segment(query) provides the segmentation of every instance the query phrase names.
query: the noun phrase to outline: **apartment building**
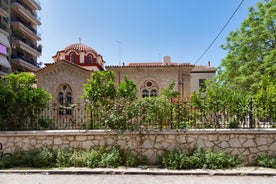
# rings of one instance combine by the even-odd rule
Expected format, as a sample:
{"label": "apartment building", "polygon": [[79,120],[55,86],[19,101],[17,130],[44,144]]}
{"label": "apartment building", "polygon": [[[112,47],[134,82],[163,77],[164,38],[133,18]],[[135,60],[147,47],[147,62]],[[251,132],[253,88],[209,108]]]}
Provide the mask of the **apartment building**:
{"label": "apartment building", "polygon": [[[37,12],[41,10],[40,2],[37,0],[0,0],[1,7],[0,10],[1,21],[0,34],[0,55],[1,71],[5,74],[11,72],[31,71],[35,71],[39,66],[37,59],[41,54],[42,50],[42,46],[37,43],[41,40],[41,36],[36,29],[41,25],[41,21],[37,13]],[[1,58],[6,56],[6,60]],[[7,64],[7,59],[9,62]]]}
{"label": "apartment building", "polygon": [[11,47],[9,39],[10,29],[10,1],[8,0],[0,0],[0,76],[5,75],[11,72],[11,66],[9,60]]}

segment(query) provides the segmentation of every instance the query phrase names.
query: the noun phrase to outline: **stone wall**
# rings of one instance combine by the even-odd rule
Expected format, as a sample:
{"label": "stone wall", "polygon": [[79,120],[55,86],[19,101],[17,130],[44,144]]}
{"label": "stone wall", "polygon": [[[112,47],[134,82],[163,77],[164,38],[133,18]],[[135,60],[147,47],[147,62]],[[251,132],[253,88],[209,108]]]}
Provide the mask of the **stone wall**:
{"label": "stone wall", "polygon": [[68,85],[71,89],[73,103],[78,103],[80,98],[83,94],[83,84],[87,83],[87,79],[91,78],[91,71],[79,67],[69,62],[65,61],[60,61],[58,62],[53,64],[36,72],[37,82],[37,87],[42,88],[43,88],[47,91],[53,96],[53,100],[56,100],[58,95],[58,88],[64,84]]}
{"label": "stone wall", "polygon": [[3,146],[3,152],[8,152],[12,153],[16,148],[21,148],[25,150],[36,148],[46,145],[53,147],[55,149],[63,147],[80,148],[88,149],[94,146],[108,146],[110,147],[116,144],[120,145],[122,149],[131,150],[133,153],[146,155],[151,163],[156,163],[159,155],[162,155],[165,150],[172,150],[175,148],[180,147],[184,149],[184,151],[188,151],[196,147],[203,148],[210,148],[214,150],[224,150],[231,155],[243,155],[246,160],[250,162],[259,155],[264,154],[271,154],[276,152],[276,129],[256,129],[250,130],[246,129],[234,130],[190,130],[186,131],[170,130],[156,131],[132,132],[122,132],[99,130],[69,130],[47,131],[26,131],[0,132],[0,142]]}

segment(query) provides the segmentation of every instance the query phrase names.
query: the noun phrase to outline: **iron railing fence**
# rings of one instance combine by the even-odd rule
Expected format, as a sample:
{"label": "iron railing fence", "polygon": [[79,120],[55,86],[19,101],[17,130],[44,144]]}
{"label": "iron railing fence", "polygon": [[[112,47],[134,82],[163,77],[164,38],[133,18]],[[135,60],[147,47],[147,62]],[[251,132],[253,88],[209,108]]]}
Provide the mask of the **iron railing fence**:
{"label": "iron railing fence", "polygon": [[231,114],[227,112],[216,112],[214,113],[200,110],[191,106],[189,102],[178,104],[170,102],[164,102],[160,105],[150,104],[137,104],[124,102],[126,103],[114,103],[95,107],[85,103],[80,103],[61,106],[55,103],[50,103],[46,109],[40,114],[34,115],[28,118],[24,118],[24,122],[21,122],[20,126],[16,127],[9,127],[8,121],[2,121],[2,125],[0,120],[0,130],[45,130],[68,129],[109,129],[132,130],[166,129],[181,129],[224,128],[273,128],[276,123],[275,121],[276,117],[268,116],[261,119],[257,111],[250,111],[241,116],[240,114]]}

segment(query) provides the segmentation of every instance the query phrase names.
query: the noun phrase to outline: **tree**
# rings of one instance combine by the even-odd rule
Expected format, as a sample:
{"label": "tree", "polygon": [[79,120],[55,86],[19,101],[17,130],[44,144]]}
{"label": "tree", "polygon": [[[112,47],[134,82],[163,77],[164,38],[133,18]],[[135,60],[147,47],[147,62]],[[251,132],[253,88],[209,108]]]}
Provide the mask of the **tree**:
{"label": "tree", "polygon": [[51,97],[49,93],[43,89],[33,87],[36,81],[35,75],[28,73],[23,73],[15,74],[13,73],[8,75],[1,78],[0,81],[0,129],[7,130],[12,130],[19,129],[22,127],[26,128],[28,127],[32,127],[35,122],[37,115],[45,109],[48,104]]}
{"label": "tree", "polygon": [[243,92],[234,88],[230,88],[226,83],[221,81],[217,78],[206,82],[206,87],[205,91],[201,91],[192,95],[192,103],[193,107],[199,109],[199,116],[202,117],[205,127],[221,127],[225,122],[223,121],[229,121],[228,115],[234,116],[236,120],[232,119],[232,121],[236,121],[243,122],[245,119],[245,117],[248,113],[248,100]]}
{"label": "tree", "polygon": [[97,72],[93,72],[91,79],[89,79],[87,84],[84,84],[84,98],[89,100],[90,102],[95,104],[98,103],[103,103],[107,101],[105,100],[112,99],[116,96],[116,91],[114,77],[114,73],[111,71],[95,71]]}
{"label": "tree", "polygon": [[163,96],[167,98],[169,100],[170,100],[175,97],[178,97],[180,95],[179,91],[175,91],[174,88],[175,84],[175,80],[174,80],[169,84],[168,88],[164,89],[162,92],[161,96]]}
{"label": "tree", "polygon": [[[218,74],[211,82],[207,83],[205,95],[203,99],[199,98],[200,94],[194,95],[193,102],[205,112],[220,113],[226,112],[229,114],[235,114],[239,121],[247,115],[245,114],[252,114],[252,111],[257,112],[257,117],[259,120],[268,118],[275,122],[276,106],[275,108],[276,96],[275,90],[276,82],[276,0],[264,0],[257,4],[256,8],[252,7],[249,8],[249,15],[242,23],[240,28],[230,33],[225,44],[221,47],[228,52],[226,56],[222,61],[218,70]],[[253,103],[253,107],[251,107],[251,100]],[[204,100],[206,105],[202,105]]]}
{"label": "tree", "polygon": [[221,74],[224,81],[227,81],[228,88],[239,90],[248,97],[252,98],[255,105],[255,109],[261,113],[261,109],[268,109],[274,106],[272,114],[276,112],[275,107],[276,95],[274,91],[268,89],[276,85],[276,10],[276,0],[265,0],[257,4],[257,9],[250,7],[248,17],[243,22],[241,26],[238,30],[231,32],[227,39],[227,43],[221,47],[229,52],[228,53],[221,63],[222,70]]}
{"label": "tree", "polygon": [[265,0],[257,4],[257,11],[252,7],[249,8],[249,15],[243,22],[241,26],[238,30],[231,32],[227,39],[227,43],[222,46],[223,49],[228,51],[227,56],[222,61],[221,66],[223,70],[223,78],[229,82],[234,87],[255,94],[258,90],[259,86],[259,82],[263,77],[265,75],[272,79],[275,84],[276,77],[276,20],[276,0]]}
{"label": "tree", "polygon": [[136,94],[137,92],[137,88],[135,84],[134,85],[133,81],[127,79],[127,76],[124,76],[124,81],[120,83],[120,84],[117,90],[117,96],[129,99],[129,100],[133,100],[137,98]]}
{"label": "tree", "polygon": [[124,116],[128,110],[127,108],[130,106],[130,102],[136,99],[136,94],[137,90],[136,86],[132,81],[128,80],[125,75],[124,80],[116,90],[116,84],[114,78],[114,73],[111,71],[98,71],[93,73],[91,79],[89,79],[87,84],[84,84],[84,93],[83,97],[89,101],[89,106],[91,114],[90,128],[96,128],[96,122],[100,122],[111,128],[125,128],[125,120]]}

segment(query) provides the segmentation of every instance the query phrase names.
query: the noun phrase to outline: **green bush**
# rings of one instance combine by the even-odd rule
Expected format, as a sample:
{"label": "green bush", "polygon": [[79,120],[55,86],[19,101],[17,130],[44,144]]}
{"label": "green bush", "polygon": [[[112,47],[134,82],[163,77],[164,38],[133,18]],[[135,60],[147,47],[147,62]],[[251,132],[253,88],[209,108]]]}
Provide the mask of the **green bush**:
{"label": "green bush", "polygon": [[169,151],[165,152],[161,159],[161,165],[169,169],[223,169],[235,167],[240,165],[241,161],[239,157],[235,156],[234,157],[230,157],[224,152],[214,152],[210,150],[206,151],[202,149],[197,149],[192,152],[193,153],[188,154],[184,154],[182,150],[180,149],[175,149],[177,150]]}
{"label": "green bush", "polygon": [[41,149],[38,149],[38,154],[34,156],[34,158],[32,160],[32,166],[38,168],[47,167],[54,167],[55,165],[57,153],[52,149],[50,149],[46,147],[42,147]]}
{"label": "green bush", "polygon": [[232,121],[231,123],[230,121],[228,128],[235,129],[239,128],[239,124],[241,124],[237,121]]}
{"label": "green bush", "polygon": [[48,130],[46,129],[50,130],[48,129],[53,129],[54,127],[53,119],[47,118],[39,118],[38,121],[39,129],[41,129],[46,130],[44,129]]}
{"label": "green bush", "polygon": [[71,157],[73,153],[69,149],[65,148],[60,148],[62,149],[58,149],[57,154],[56,162],[56,166],[61,167],[68,167],[72,166],[70,164],[70,157]]}
{"label": "green bush", "polygon": [[110,167],[115,168],[123,164],[122,159],[122,153],[120,149],[118,148],[120,147],[115,147],[113,148],[109,151],[105,152],[102,156],[100,163],[99,163],[101,167]]}
{"label": "green bush", "polygon": [[101,160],[102,155],[101,151],[95,149],[91,149],[88,153],[87,158],[86,165],[91,168],[95,168],[100,166],[100,164],[99,164]]}
{"label": "green bush", "polygon": [[236,156],[229,157],[226,152],[221,151],[216,153],[209,150],[208,150],[205,155],[205,161],[204,168],[213,169],[219,169],[232,168],[237,166],[241,164],[241,163],[240,159]]}
{"label": "green bush", "polygon": [[34,158],[39,154],[40,150],[38,149],[34,149],[27,151],[21,150],[17,150],[14,152],[12,157],[13,159],[11,164],[15,167],[34,167]]}
{"label": "green bush", "polygon": [[166,151],[162,158],[162,162],[161,164],[165,167],[172,170],[181,169],[188,169],[190,164],[188,160],[188,156],[183,153],[182,150],[178,149],[171,151]]}
{"label": "green bush", "polygon": [[11,157],[7,157],[3,156],[5,157],[0,157],[0,169],[5,169],[13,167],[13,158]]}
{"label": "green bush", "polygon": [[82,150],[76,150],[78,151],[74,151],[69,160],[70,161],[70,165],[76,167],[86,167],[87,165],[87,158],[89,154],[86,152]]}
{"label": "green bush", "polygon": [[113,168],[121,166],[135,166],[142,165],[147,163],[145,156],[138,157],[128,151],[126,153],[117,146],[110,149],[104,147],[94,148],[89,151],[80,150],[80,149],[71,150],[66,148],[62,148],[55,150],[45,147],[29,150],[30,151],[17,150],[13,153],[12,157],[0,157],[0,169],[4,169],[14,167],[29,167],[38,168],[61,167],[88,167],[92,168],[99,167],[111,167]]}
{"label": "green bush", "polygon": [[257,165],[262,167],[275,168],[276,168],[276,155],[263,155],[258,158],[257,159]]}
{"label": "green bush", "polygon": [[147,160],[146,156],[142,155],[135,155],[129,151],[127,151],[123,153],[123,160],[124,166],[132,167],[136,167],[140,165],[146,165],[148,162],[148,158]]}

